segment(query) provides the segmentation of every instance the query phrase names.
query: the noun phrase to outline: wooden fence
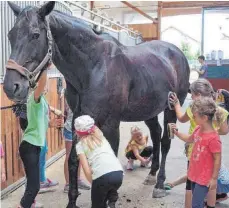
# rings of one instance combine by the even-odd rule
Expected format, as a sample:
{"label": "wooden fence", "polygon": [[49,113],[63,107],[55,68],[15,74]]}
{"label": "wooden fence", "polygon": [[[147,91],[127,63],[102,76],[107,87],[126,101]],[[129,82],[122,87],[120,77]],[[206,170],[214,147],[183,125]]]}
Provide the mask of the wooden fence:
{"label": "wooden fence", "polygon": [[[7,178],[6,182],[1,184],[1,190],[5,189],[5,188],[14,183],[24,176],[23,166],[22,165],[18,153],[18,149],[21,139],[21,132],[19,123],[17,119],[13,113],[12,114],[12,109],[8,109],[4,110],[1,110],[1,139],[5,152],[5,163]],[[62,138],[61,130],[57,130],[56,128],[49,128],[47,135],[48,147],[48,152],[47,159],[52,157],[64,148],[64,142]],[[60,96],[57,92],[57,78],[50,78],[48,84],[49,82],[49,89],[47,95],[47,99],[49,104],[54,107],[63,111],[64,107],[64,100],[60,98]],[[5,106],[9,106],[13,104],[6,96],[3,90],[3,86],[0,84],[1,100],[1,107]],[[51,117],[54,118],[54,114],[51,114]]]}

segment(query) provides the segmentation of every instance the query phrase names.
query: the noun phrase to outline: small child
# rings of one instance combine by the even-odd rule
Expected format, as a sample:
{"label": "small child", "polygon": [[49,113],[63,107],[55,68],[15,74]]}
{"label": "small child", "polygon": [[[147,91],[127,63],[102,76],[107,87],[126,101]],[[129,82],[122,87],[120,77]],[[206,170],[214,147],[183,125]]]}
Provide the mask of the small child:
{"label": "small child", "polygon": [[[172,128],[175,135],[182,140],[186,142],[193,142],[194,144],[192,154],[190,159],[190,163],[188,171],[188,178],[191,182],[192,191],[193,195],[192,202],[192,208],[200,208],[204,207],[204,200],[210,190],[216,190],[217,186],[217,181],[219,172],[221,165],[221,143],[220,138],[216,130],[214,130],[213,123],[213,119],[220,122],[221,113],[218,109],[213,99],[205,97],[206,98],[196,99],[192,104],[191,108],[195,122],[198,125],[191,136],[178,132],[175,124],[172,124]],[[209,208],[211,207],[207,206]]]}
{"label": "small child", "polygon": [[217,192],[216,201],[219,202],[223,201],[227,199],[228,199],[227,193],[229,192],[229,170],[223,165],[222,164],[219,172],[217,187]]}
{"label": "small child", "polygon": [[[190,87],[191,97],[193,101],[197,99],[201,99],[205,97],[212,98],[215,100],[215,95],[214,90],[211,84],[208,80],[204,79],[198,79],[190,85]],[[191,135],[196,127],[197,127],[197,125],[194,120],[190,105],[188,107],[185,112],[184,114],[182,111],[181,106],[177,97],[174,93],[170,99],[174,104],[176,115],[179,121],[182,123],[190,122],[189,133]],[[218,107],[217,111],[220,111],[221,115],[221,120],[217,122],[213,122],[213,126],[216,131],[218,131],[219,135],[224,135],[228,134],[229,130],[227,121],[229,117],[227,116],[229,115],[228,111],[223,108],[219,106]],[[186,181],[185,203],[185,207],[187,208],[191,208],[192,196],[191,183],[192,182],[188,179]],[[209,191],[207,199],[207,202],[209,206],[214,206],[215,204],[216,198],[217,196],[217,201],[223,201],[221,200],[225,198],[219,198],[224,195],[217,195],[213,193],[215,191]],[[189,165],[189,161],[191,157],[193,147],[193,143],[186,143],[185,148],[188,161],[187,168]],[[178,185],[185,181],[185,176],[183,176],[177,180],[170,183],[167,183],[164,187],[170,189],[174,187],[174,185]],[[225,99],[225,105],[227,103]],[[224,97],[225,98],[225,94]]]}
{"label": "small child", "polygon": [[4,156],[4,150],[2,145],[2,141],[0,141],[0,150],[1,164],[1,183],[5,182],[6,180],[5,164],[5,159],[4,158],[5,154]]}
{"label": "small child", "polygon": [[144,167],[145,167],[149,164],[151,156],[153,152],[153,147],[151,146],[147,146],[148,140],[148,136],[143,136],[142,132],[140,128],[136,126],[135,126],[131,128],[131,138],[126,148],[125,153],[126,151],[126,156],[128,160],[127,166],[127,170],[133,170],[133,166],[134,160],[138,160],[141,162],[141,166]]}
{"label": "small child", "polygon": [[96,126],[94,121],[91,117],[87,115],[83,115],[75,119],[74,124],[77,136],[79,137],[79,141],[76,147],[77,154],[79,158],[80,164],[81,164],[86,177],[89,182],[92,183],[91,192],[92,208],[106,208],[108,204],[109,208],[115,208],[115,204],[118,199],[118,193],[117,191],[122,184],[123,176],[123,170],[121,165],[118,159],[115,155],[109,143],[103,135],[100,129]]}
{"label": "small child", "polygon": [[19,208],[39,207],[43,207],[43,205],[34,200],[35,199],[40,189],[40,154],[41,150],[45,145],[46,139],[46,133],[48,128],[49,122],[49,115],[48,104],[44,96],[45,88],[47,80],[47,70],[45,70],[41,75],[36,88],[29,96],[27,102],[27,115],[28,125],[24,132],[19,148],[20,157],[23,163],[26,177],[27,181],[26,188],[23,196],[20,202]]}

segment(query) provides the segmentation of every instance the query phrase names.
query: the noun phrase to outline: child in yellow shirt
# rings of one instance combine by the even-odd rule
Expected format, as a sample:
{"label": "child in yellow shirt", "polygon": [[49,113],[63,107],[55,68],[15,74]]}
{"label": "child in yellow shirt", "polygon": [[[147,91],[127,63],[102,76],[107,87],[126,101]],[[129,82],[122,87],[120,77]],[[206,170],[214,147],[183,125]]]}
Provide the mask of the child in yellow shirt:
{"label": "child in yellow shirt", "polygon": [[131,128],[131,138],[125,150],[126,156],[128,160],[127,166],[127,170],[133,170],[133,169],[134,160],[138,160],[142,163],[141,164],[142,167],[146,167],[149,163],[153,152],[153,147],[151,146],[147,146],[148,142],[148,136],[143,136],[143,134],[140,128],[136,126]]}

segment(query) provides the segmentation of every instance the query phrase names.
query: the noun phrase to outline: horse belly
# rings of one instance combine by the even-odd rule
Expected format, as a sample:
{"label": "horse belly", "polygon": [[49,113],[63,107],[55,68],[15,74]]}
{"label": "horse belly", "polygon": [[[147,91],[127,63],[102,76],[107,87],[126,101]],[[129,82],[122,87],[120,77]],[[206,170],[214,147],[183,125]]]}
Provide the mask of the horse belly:
{"label": "horse belly", "polygon": [[163,111],[164,111],[167,106],[167,96],[162,95],[158,97],[150,97],[144,96],[132,102],[130,101],[127,105],[123,111],[121,115],[121,120],[124,121],[130,121],[128,122],[135,121],[144,121],[152,118],[156,116]]}

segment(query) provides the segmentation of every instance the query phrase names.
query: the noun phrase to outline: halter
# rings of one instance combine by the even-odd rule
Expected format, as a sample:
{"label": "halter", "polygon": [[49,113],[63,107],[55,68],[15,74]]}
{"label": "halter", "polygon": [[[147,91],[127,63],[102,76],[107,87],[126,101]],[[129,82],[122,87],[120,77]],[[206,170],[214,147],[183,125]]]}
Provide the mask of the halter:
{"label": "halter", "polygon": [[46,55],[40,64],[32,71],[30,71],[26,68],[16,63],[14,60],[10,59],[8,61],[6,65],[6,69],[11,69],[15,70],[28,79],[30,88],[33,89],[35,89],[38,81],[42,73],[46,68],[44,67],[48,64],[51,64],[52,58],[52,48],[53,40],[51,32],[48,18],[45,19],[46,25],[47,34],[48,44],[48,51]]}

